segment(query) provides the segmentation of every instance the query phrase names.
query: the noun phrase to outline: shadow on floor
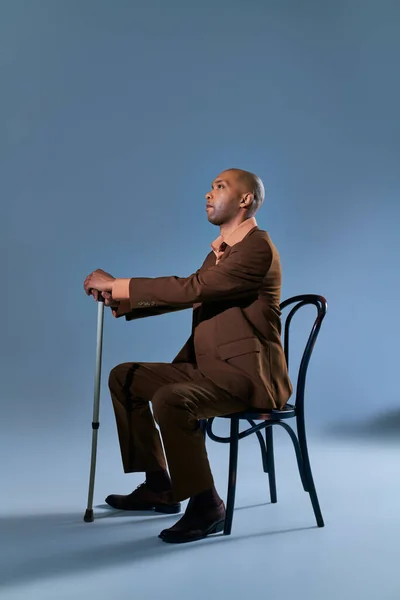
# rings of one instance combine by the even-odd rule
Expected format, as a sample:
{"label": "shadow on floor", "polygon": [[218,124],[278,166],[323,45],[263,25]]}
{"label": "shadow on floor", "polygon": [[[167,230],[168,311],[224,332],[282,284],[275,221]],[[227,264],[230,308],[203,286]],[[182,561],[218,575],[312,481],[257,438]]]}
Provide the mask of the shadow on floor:
{"label": "shadow on floor", "polygon": [[[141,515],[132,517],[132,513],[125,513],[126,519],[111,519],[107,521],[106,516],[102,515],[90,524],[83,523],[83,515],[76,513],[1,517],[0,528],[2,546],[0,560],[0,589],[12,586],[30,583],[44,579],[70,575],[77,575],[140,561],[153,559],[168,553],[193,552],[207,544],[224,543],[236,543],[243,539],[264,536],[277,535],[316,528],[315,526],[282,530],[261,531],[251,534],[224,536],[220,534],[192,544],[165,544],[157,537],[162,528],[171,526],[176,520],[176,516],[157,516],[147,513],[147,518]],[[122,515],[117,510],[108,516]]]}
{"label": "shadow on floor", "polygon": [[386,410],[384,414],[379,413],[376,417],[364,419],[348,423],[337,423],[327,428],[325,433],[333,437],[342,438],[350,438],[382,441],[400,441],[400,410]]}
{"label": "shadow on floor", "polygon": [[[159,518],[168,518],[168,517],[177,519],[180,518],[180,514],[176,515],[168,515],[159,513],[155,513],[147,511],[135,511],[117,510],[112,508],[106,504],[100,504],[94,507],[95,520],[104,519],[118,517],[126,517],[124,518],[143,516],[149,518],[157,516]],[[262,507],[271,504],[271,502],[267,502],[265,503],[261,503],[240,507],[235,508],[235,512],[243,510]],[[99,508],[103,512],[99,512]],[[139,522],[136,519],[135,522]],[[184,507],[182,513],[184,512]]]}

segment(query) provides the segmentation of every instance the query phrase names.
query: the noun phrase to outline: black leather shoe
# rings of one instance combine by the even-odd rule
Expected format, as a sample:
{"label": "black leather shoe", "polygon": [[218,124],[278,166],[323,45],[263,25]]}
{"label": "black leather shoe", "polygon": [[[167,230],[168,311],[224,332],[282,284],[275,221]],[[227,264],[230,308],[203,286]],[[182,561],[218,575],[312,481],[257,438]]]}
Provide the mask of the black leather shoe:
{"label": "black leather shoe", "polygon": [[112,507],[119,510],[137,511],[146,510],[167,514],[178,514],[181,510],[181,502],[173,502],[172,491],[155,492],[148,487],[146,483],[142,483],[135,491],[128,495],[111,495],[106,498],[105,502]]}
{"label": "black leather shoe", "polygon": [[172,527],[164,530],[159,534],[159,538],[166,543],[183,543],[197,541],[215,533],[223,531],[225,522],[225,507],[223,501],[220,506],[202,511],[198,511],[192,508],[186,511],[182,518]]}

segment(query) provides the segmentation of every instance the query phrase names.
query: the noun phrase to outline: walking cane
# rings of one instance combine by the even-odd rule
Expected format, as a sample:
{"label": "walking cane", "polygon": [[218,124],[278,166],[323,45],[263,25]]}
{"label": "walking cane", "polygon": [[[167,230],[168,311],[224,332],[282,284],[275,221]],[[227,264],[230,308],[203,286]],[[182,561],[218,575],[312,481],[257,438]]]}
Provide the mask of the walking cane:
{"label": "walking cane", "polygon": [[96,463],[99,422],[100,395],[101,373],[102,352],[103,332],[104,310],[104,299],[99,293],[98,304],[97,329],[96,360],[95,370],[94,393],[93,415],[92,428],[92,438],[91,459],[89,485],[87,508],[84,517],[84,521],[88,523],[94,521],[93,502]]}

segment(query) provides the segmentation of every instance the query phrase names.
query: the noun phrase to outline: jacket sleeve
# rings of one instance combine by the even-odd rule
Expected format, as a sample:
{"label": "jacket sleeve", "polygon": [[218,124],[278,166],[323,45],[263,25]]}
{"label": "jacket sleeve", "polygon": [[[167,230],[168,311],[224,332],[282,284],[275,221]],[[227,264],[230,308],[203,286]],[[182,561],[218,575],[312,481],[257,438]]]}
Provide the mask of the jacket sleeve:
{"label": "jacket sleeve", "polygon": [[[112,313],[115,318],[125,317],[126,321],[128,321],[171,313],[191,308],[193,307],[193,303],[190,302],[185,304],[174,305],[174,306],[166,304],[162,306],[154,307],[154,304],[149,307],[147,303],[145,309],[142,303],[137,307],[131,307],[131,300],[124,300],[120,302],[118,309],[112,309]],[[195,275],[198,275],[202,269],[204,269],[208,261],[210,261],[214,255],[211,251],[205,259],[201,267],[196,271]],[[153,280],[157,281],[158,277]]]}
{"label": "jacket sleeve", "polygon": [[192,307],[192,303],[188,305],[181,305],[178,307],[166,306],[158,308],[137,308],[133,309],[128,312],[122,314],[118,314],[114,315],[118,318],[124,316],[127,321],[136,320],[141,318],[145,318],[153,316],[157,316],[187,309]]}
{"label": "jacket sleeve", "polygon": [[219,301],[240,298],[255,292],[259,289],[272,261],[272,248],[265,238],[247,238],[246,243],[239,243],[232,247],[228,256],[215,265],[200,270],[186,278],[173,277],[141,278],[132,278],[129,285],[130,301],[132,309],[148,306],[150,310],[166,307],[177,309],[184,308],[199,302]]}

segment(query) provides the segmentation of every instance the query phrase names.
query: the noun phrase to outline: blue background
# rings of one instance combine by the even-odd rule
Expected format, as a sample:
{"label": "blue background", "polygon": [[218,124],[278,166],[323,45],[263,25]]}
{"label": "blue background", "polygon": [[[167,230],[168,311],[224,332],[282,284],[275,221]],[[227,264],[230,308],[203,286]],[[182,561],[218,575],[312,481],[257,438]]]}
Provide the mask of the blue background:
{"label": "blue background", "polygon": [[[100,600],[112,597],[173,600],[230,597],[269,592],[273,598],[396,600],[400,593],[398,573],[398,486],[399,371],[400,141],[400,3],[396,0],[146,0],[0,0],[0,245],[1,267],[0,446],[2,486],[0,497],[0,586],[6,586],[6,600],[32,598],[69,600],[90,594]],[[176,519],[108,512],[99,504],[109,493],[129,493],[143,478],[122,474],[115,423],[107,388],[108,370],[123,361],[170,361],[190,334],[191,311],[128,323],[106,312],[98,462],[95,495],[96,523],[83,525],[89,467],[97,313],[96,304],[83,293],[83,279],[98,267],[118,277],[188,275],[198,269],[219,231],[207,222],[204,197],[214,176],[230,166],[255,171],[265,182],[266,200],[257,217],[260,228],[268,230],[280,253],[283,267],[283,297],[312,292],[326,296],[330,306],[310,366],[306,400],[311,459],[326,528],[317,532],[308,496],[302,491],[287,433],[276,433],[278,505],[269,506],[267,481],[261,470],[256,439],[241,442],[236,508],[233,535],[173,549],[160,543],[157,534]],[[208,448],[218,491],[226,498],[228,447],[209,443]],[[392,432],[397,446],[381,444],[364,425],[382,414],[390,416],[380,435]],[[305,309],[294,326],[295,364],[314,314]],[[347,423],[351,424],[350,438],[328,435]]]}
{"label": "blue background", "polygon": [[[218,232],[206,219],[203,200],[212,179],[223,169],[233,166],[254,171],[265,181],[266,201],[258,216],[259,226],[269,231],[280,252],[283,266],[283,298],[299,293],[320,293],[329,300],[329,313],[313,360],[308,389],[309,422],[321,426],[340,419],[343,409],[356,418],[361,408],[372,415],[383,407],[398,406],[397,353],[400,325],[396,314],[399,290],[400,86],[398,73],[400,4],[393,2],[258,2],[190,2],[24,1],[2,2],[0,67],[2,75],[0,142],[2,195],[1,248],[3,267],[1,391],[3,407],[1,425],[44,429],[62,421],[72,428],[83,418],[79,408],[91,402],[96,326],[95,305],[82,293],[83,278],[96,267],[120,276],[188,275],[198,268]],[[189,335],[191,311],[131,324],[106,318],[104,371],[125,360],[171,360]]]}

